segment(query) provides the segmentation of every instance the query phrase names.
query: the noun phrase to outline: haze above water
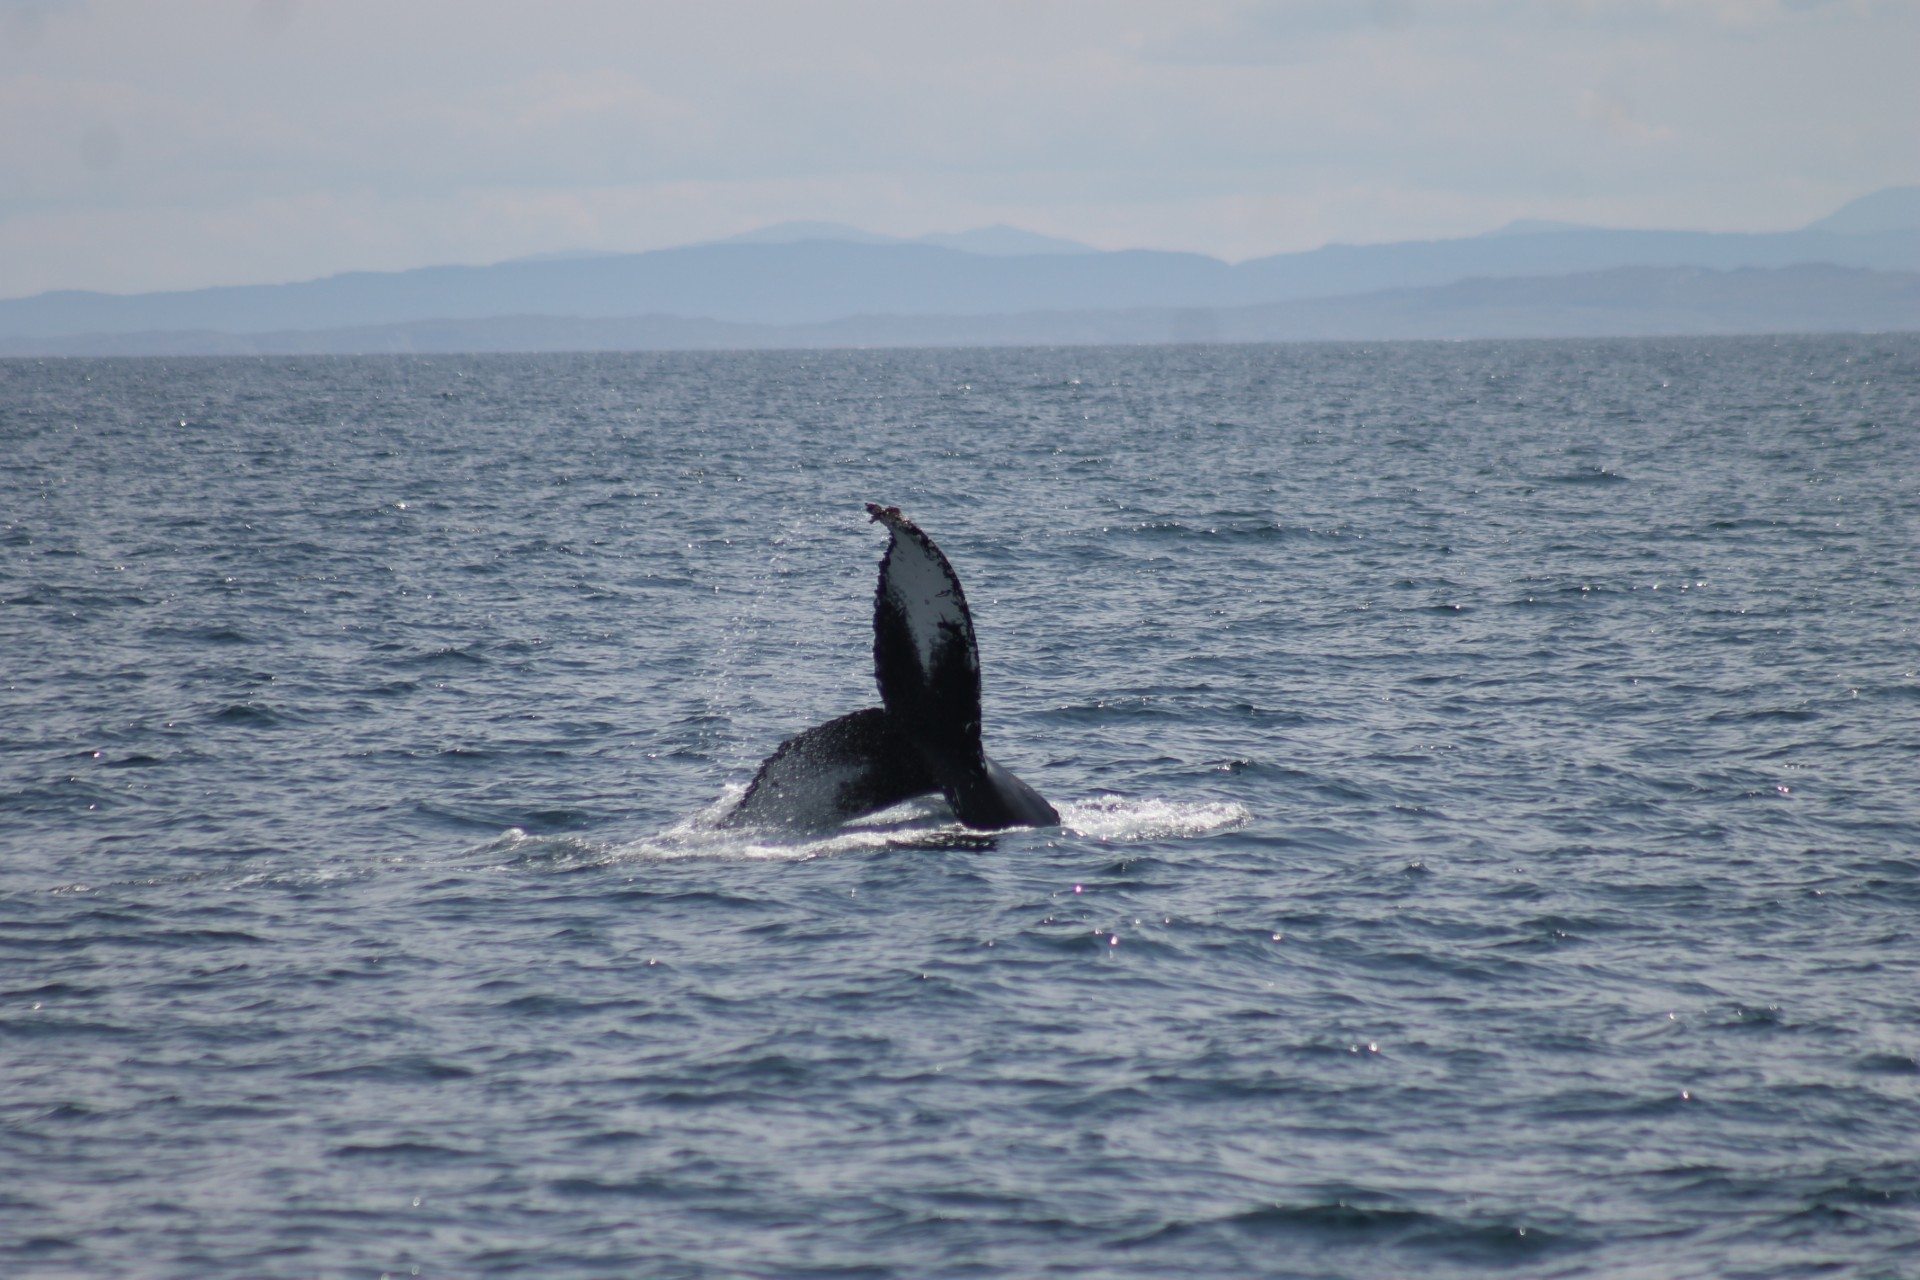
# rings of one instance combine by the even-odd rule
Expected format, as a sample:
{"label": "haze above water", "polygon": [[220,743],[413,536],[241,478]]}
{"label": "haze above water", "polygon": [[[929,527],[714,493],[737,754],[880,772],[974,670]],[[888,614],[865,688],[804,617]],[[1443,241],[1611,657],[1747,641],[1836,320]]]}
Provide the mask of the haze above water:
{"label": "haze above water", "polygon": [[[373,359],[0,362],[0,951],[0,1167],[0,1271],[10,1276],[907,1276],[1904,1275],[1920,1267],[1920,949],[1914,584],[1920,571],[1920,339],[1908,336],[1577,343]],[[971,838],[929,805],[811,841],[722,835],[709,822],[782,735],[872,701],[866,618],[881,539],[860,508],[897,501],[940,542],[966,584],[981,636],[989,748],[1064,809],[1064,829]]]}

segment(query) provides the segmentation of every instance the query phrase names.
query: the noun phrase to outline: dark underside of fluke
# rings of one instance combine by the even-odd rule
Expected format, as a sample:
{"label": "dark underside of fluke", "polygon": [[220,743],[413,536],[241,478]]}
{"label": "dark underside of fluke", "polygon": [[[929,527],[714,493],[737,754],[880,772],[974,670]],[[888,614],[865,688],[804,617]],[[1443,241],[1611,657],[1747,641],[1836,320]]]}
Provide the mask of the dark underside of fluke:
{"label": "dark underside of fluke", "polygon": [[880,564],[874,607],[874,671],[883,704],[835,718],[786,740],[762,765],[726,825],[821,827],[883,809],[920,795],[940,792],[964,826],[985,830],[1058,824],[1059,813],[1035,790],[985,756],[982,744],[979,662],[972,621],[961,584],[938,546],[896,508],[867,504],[871,518],[887,527],[890,539]]}

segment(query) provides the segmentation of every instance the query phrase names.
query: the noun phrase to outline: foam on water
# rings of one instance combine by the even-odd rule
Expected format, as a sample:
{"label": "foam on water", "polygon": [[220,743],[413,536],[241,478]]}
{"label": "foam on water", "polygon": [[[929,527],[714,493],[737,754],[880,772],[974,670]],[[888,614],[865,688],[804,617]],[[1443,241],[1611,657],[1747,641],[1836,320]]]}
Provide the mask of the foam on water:
{"label": "foam on water", "polygon": [[1194,838],[1238,830],[1253,821],[1253,814],[1246,806],[1233,802],[1187,802],[1159,799],[1131,799],[1113,795],[1059,803],[1063,829],[1072,834],[1101,841],[1120,842]]}
{"label": "foam on water", "polygon": [[[736,806],[745,788],[729,783],[721,797],[706,808],[653,834],[607,846],[565,837],[533,836],[514,828],[475,852],[484,859],[504,858],[507,865],[531,864],[569,869],[626,863],[706,858],[731,861],[798,861],[838,855],[900,850],[991,848],[998,838],[1045,838],[1053,829],[1015,828],[1005,832],[975,830],[956,822],[943,802],[934,797],[917,799],[825,829],[792,831],[720,825]],[[1238,830],[1253,820],[1247,807],[1233,802],[1188,802],[1103,796],[1060,803],[1062,833],[1094,840],[1115,843],[1196,838]]]}

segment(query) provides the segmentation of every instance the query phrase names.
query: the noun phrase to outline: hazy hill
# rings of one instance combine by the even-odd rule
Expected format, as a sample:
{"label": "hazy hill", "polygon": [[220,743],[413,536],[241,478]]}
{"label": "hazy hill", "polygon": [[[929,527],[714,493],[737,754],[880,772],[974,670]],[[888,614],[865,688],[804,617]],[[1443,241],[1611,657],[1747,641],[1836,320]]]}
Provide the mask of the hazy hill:
{"label": "hazy hill", "polygon": [[1885,189],[1853,200],[1832,214],[1811,224],[1809,229],[1845,234],[1868,234],[1904,230],[1920,230],[1920,187],[1909,186]]}
{"label": "hazy hill", "polygon": [[1150,251],[1105,252],[1004,226],[905,242],[832,224],[786,224],[725,242],[634,254],[556,254],[482,266],[444,266],[389,273],[351,273],[299,283],[122,295],[69,291],[0,302],[0,336],[12,336],[11,350],[63,336],[168,332],[277,333],[539,316],[585,319],[673,316],[744,325],[796,326],[874,315],[952,317],[1166,308],[1214,310],[1453,284],[1462,280],[1562,276],[1628,267],[1771,268],[1815,264],[1897,271],[1920,271],[1920,188],[1864,196],[1806,230],[1766,234],[1617,230],[1522,221],[1490,234],[1459,239],[1361,246],[1335,245],[1232,265],[1203,255]]}
{"label": "hazy hill", "polygon": [[1419,338],[1584,337],[1786,333],[1920,331],[1920,273],[1877,271],[1820,264],[1776,268],[1626,267],[1554,277],[1477,278],[1421,289],[1405,289],[1222,312],[1220,335],[1223,340],[1300,338],[1397,339]]}
{"label": "hazy hill", "polygon": [[1199,255],[1144,251],[1011,257],[980,255],[926,245],[810,241],[788,244],[717,244],[618,256],[426,268],[394,273],[355,273],[295,284],[239,287],[122,296],[68,291],[0,303],[0,334],[41,335],[201,328],[248,332],[533,314],[598,317],[661,313],[760,323],[801,323],[863,313],[989,313],[1051,307],[1082,308],[1229,304],[1267,300],[1258,281],[1217,260]]}
{"label": "hazy hill", "polygon": [[1523,224],[1490,234],[1464,239],[1362,246],[1332,245],[1316,250],[1243,262],[1239,270],[1259,280],[1261,291],[1275,299],[1320,296],[1442,284],[1475,277],[1552,276],[1631,266],[1686,266],[1716,269],[1773,268],[1812,263],[1902,271],[1920,270],[1920,230],[1906,229],[1853,234],[1811,229],[1779,233],[1731,233],[1625,230]]}
{"label": "hazy hill", "polygon": [[914,242],[992,256],[1019,256],[1041,254],[1091,254],[1101,252],[1077,241],[1040,234],[1001,224],[954,233],[931,233],[914,238]]}
{"label": "hazy hill", "polygon": [[362,353],[884,346],[1043,345],[1211,341],[1385,340],[1415,338],[1578,337],[1806,332],[1920,331],[1920,275],[1820,266],[1778,269],[1626,268],[1561,277],[1477,279],[1433,287],[1232,308],[1147,308],[1025,312],[1016,314],[855,316],[808,324],[772,325],[655,315],[596,319],[544,316],[425,321],[327,330],[245,334],[188,331],[0,341],[0,353],[85,355]]}

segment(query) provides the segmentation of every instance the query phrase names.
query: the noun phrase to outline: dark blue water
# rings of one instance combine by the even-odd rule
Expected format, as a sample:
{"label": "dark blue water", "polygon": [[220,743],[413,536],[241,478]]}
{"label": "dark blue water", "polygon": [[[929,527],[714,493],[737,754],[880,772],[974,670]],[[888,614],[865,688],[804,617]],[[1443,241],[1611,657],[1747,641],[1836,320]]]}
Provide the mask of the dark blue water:
{"label": "dark blue water", "polygon": [[[964,352],[0,363],[0,1273],[10,1277],[1750,1276],[1920,1275],[1920,338]],[[932,803],[810,840],[715,831],[711,823],[781,736],[873,701],[867,612],[882,538],[860,507],[897,502],[940,542],[968,587],[981,637],[989,749],[1063,808],[1065,828],[970,840]]]}

